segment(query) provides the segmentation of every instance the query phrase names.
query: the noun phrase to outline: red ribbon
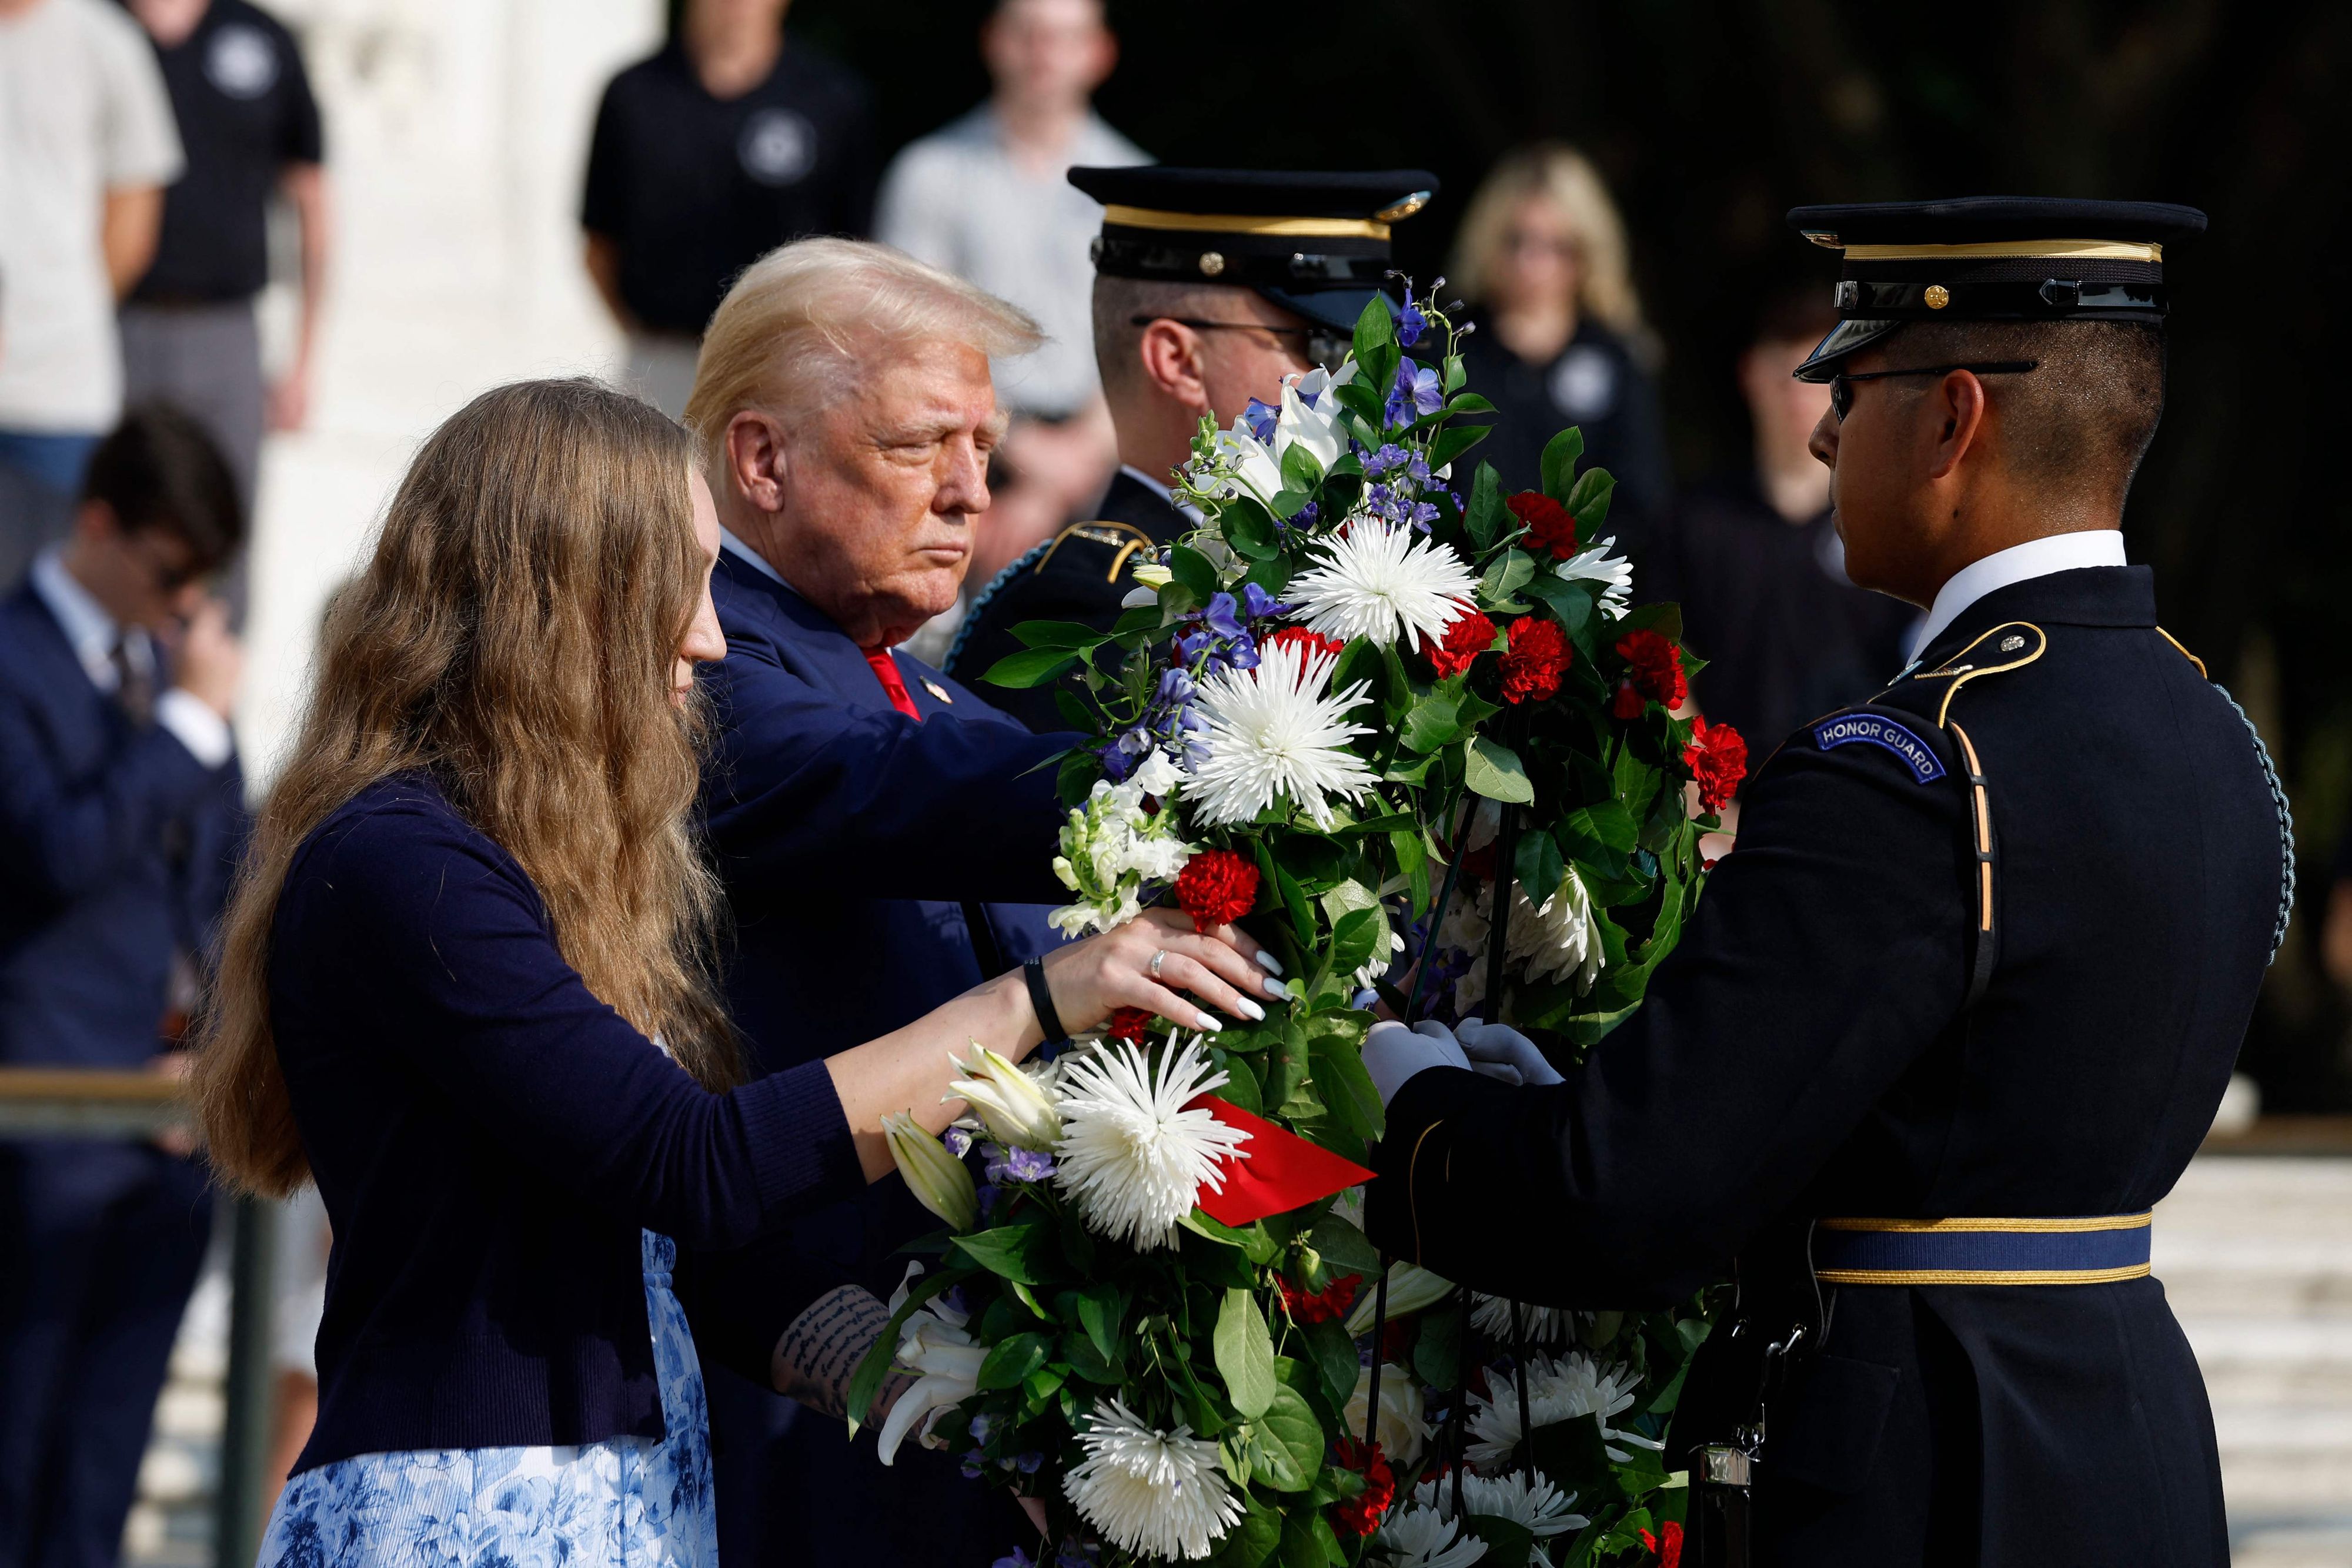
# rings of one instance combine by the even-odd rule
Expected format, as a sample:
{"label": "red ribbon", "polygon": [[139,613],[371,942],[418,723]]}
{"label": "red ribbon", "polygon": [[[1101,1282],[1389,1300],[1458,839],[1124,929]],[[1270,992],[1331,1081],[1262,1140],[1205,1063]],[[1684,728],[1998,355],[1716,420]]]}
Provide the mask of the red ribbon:
{"label": "red ribbon", "polygon": [[1222,1186],[1213,1191],[1204,1183],[1196,1197],[1197,1207],[1222,1224],[1237,1228],[1267,1217],[1287,1212],[1372,1179],[1376,1174],[1216,1096],[1204,1094],[1189,1103],[1186,1109],[1205,1109],[1222,1124],[1250,1134],[1245,1145],[1221,1166]]}

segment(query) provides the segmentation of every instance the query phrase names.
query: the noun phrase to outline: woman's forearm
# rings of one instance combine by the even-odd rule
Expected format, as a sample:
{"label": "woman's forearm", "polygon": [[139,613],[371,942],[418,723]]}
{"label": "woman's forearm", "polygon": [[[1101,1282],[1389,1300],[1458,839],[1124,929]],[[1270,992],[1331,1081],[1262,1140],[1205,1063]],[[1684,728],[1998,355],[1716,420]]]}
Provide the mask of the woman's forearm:
{"label": "woman's forearm", "polygon": [[973,1040],[1018,1061],[1043,1040],[1043,1031],[1028,997],[1023,974],[1017,969],[986,981],[900,1030],[827,1058],[827,1066],[868,1180],[879,1180],[895,1167],[880,1122],[885,1114],[907,1110],[929,1132],[941,1132],[964,1108],[961,1099],[941,1100],[953,1076],[952,1059],[970,1055]]}
{"label": "woman's forearm", "polygon": [[[775,1346],[772,1358],[772,1380],[777,1391],[819,1411],[838,1417],[845,1414],[847,1391],[859,1364],[886,1328],[890,1313],[887,1306],[860,1286],[843,1286],[820,1298],[793,1320]],[[866,1418],[879,1421],[913,1380],[895,1371],[887,1377]]]}

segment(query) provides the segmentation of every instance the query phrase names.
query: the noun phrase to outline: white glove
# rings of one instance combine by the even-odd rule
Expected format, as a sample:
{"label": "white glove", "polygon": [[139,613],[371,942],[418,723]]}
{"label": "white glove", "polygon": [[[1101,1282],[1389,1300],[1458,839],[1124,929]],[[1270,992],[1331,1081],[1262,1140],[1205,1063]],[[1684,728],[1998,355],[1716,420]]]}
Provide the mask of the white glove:
{"label": "white glove", "polygon": [[1528,1038],[1510,1028],[1471,1018],[1464,1020],[1455,1034],[1474,1072],[1516,1086],[1547,1086],[1565,1082]]}
{"label": "white glove", "polygon": [[1410,1079],[1428,1068],[1444,1066],[1469,1070],[1472,1064],[1448,1029],[1434,1020],[1424,1020],[1409,1030],[1400,1022],[1386,1019],[1371,1026],[1362,1049],[1362,1059],[1385,1107]]}

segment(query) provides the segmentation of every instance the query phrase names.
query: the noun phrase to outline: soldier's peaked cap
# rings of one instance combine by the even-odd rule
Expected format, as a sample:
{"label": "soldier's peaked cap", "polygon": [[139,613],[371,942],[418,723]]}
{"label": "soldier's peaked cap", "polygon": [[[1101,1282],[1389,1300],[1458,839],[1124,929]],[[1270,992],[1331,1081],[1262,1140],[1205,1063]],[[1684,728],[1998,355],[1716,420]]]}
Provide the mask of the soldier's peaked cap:
{"label": "soldier's peaked cap", "polygon": [[1801,380],[1828,381],[1850,354],[1915,320],[2133,320],[2161,323],[2168,306],[2162,264],[2165,245],[2205,231],[2207,216],[2196,208],[2168,204],[2011,196],[1799,207],[1789,212],[1788,223],[1815,244],[1842,252],[1842,267],[1832,299],[1841,320],[1795,373]]}
{"label": "soldier's peaked cap", "polygon": [[1426,171],[1312,172],[1147,166],[1073,168],[1068,181],[1105,207],[1103,226],[1095,245],[1095,267],[1102,276],[1246,287],[1312,321],[1341,330],[1349,329],[1374,293],[1386,293],[1391,263],[1391,227],[1422,210],[1440,188],[1436,176]]}

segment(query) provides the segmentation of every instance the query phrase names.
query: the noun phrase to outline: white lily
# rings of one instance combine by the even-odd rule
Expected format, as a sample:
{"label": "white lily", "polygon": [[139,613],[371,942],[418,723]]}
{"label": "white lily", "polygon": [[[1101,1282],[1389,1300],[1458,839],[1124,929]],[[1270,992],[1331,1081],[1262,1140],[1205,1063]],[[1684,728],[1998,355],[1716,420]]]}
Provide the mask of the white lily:
{"label": "white lily", "polygon": [[1055,1103],[1042,1092],[1038,1081],[1011,1061],[974,1040],[978,1057],[972,1061],[954,1061],[962,1077],[951,1082],[943,1100],[961,1097],[971,1104],[992,1136],[1008,1146],[1041,1151],[1050,1150],[1061,1134],[1061,1120]]}
{"label": "white lily", "polygon": [[[929,1430],[940,1414],[975,1394],[977,1376],[988,1353],[987,1348],[974,1343],[968,1330],[968,1317],[937,1296],[909,1316],[902,1327],[895,1364],[902,1371],[918,1375],[917,1381],[899,1396],[877,1434],[877,1456],[882,1465],[892,1465],[900,1442],[919,1422],[922,1439],[929,1447]],[[890,1302],[894,1312],[904,1301],[908,1286],[903,1282]]]}
{"label": "white lily", "polygon": [[909,1111],[886,1114],[881,1121],[895,1166],[919,1203],[959,1232],[970,1231],[977,1225],[979,1215],[976,1188],[969,1169],[916,1121]]}
{"label": "white lily", "polygon": [[1281,462],[1292,446],[1302,447],[1327,471],[1344,449],[1339,404],[1330,390],[1352,381],[1357,368],[1351,359],[1335,373],[1319,367],[1285,380],[1269,439],[1262,440],[1253,429],[1246,411],[1227,429],[1215,434],[1212,460],[1227,482],[1203,486],[1211,494],[1232,494],[1236,484],[1270,507],[1285,486]]}
{"label": "white lily", "polygon": [[[1455,1288],[1453,1282],[1416,1265],[1401,1260],[1391,1264],[1388,1270],[1387,1317],[1391,1322],[1434,1304]],[[1370,1333],[1378,1310],[1377,1292],[1373,1287],[1360,1290],[1344,1325],[1350,1337]]]}

